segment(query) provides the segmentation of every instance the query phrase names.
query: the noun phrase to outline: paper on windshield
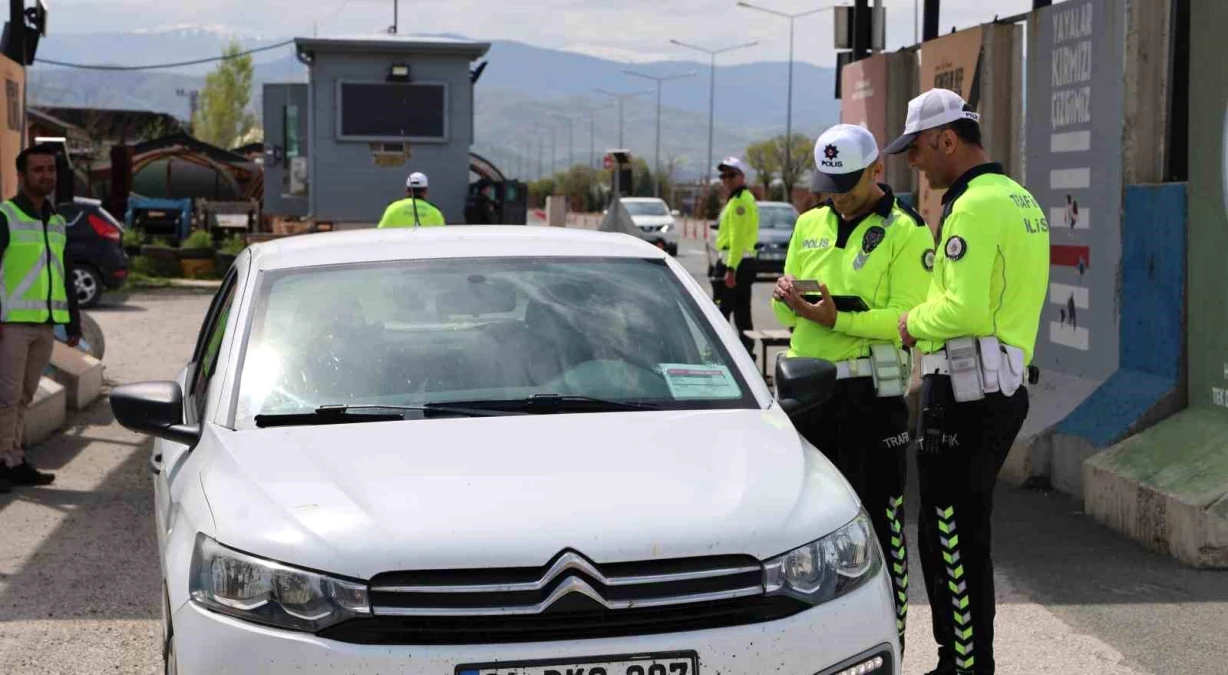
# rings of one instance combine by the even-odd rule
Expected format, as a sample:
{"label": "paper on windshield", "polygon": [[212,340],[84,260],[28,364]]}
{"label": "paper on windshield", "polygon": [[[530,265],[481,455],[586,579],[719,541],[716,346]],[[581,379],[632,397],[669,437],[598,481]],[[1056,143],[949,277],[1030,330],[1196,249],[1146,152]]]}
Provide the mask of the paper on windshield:
{"label": "paper on windshield", "polygon": [[741,390],[728,367],[719,365],[673,364],[666,363],[659,366],[672,396],[676,399],[732,399],[741,397]]}

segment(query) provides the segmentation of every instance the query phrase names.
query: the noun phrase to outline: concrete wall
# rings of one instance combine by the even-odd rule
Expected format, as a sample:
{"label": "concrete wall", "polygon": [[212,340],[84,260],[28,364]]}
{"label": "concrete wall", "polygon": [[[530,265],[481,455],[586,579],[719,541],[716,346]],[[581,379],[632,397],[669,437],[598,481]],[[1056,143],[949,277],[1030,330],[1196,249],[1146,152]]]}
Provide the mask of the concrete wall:
{"label": "concrete wall", "polygon": [[1228,409],[1228,313],[1225,309],[1225,290],[1228,286],[1228,265],[1225,260],[1228,249],[1228,70],[1225,66],[1223,26],[1228,25],[1228,2],[1196,2],[1191,4],[1191,72],[1189,136],[1191,142],[1189,191],[1190,233],[1189,315],[1189,400],[1191,406]]}
{"label": "concrete wall", "polygon": [[1051,246],[1050,297],[1042,316],[1036,352],[1037,363],[1044,369],[1103,382],[1119,365],[1119,270],[1121,258],[1121,222],[1124,92],[1122,87],[1125,10],[1120,0],[1071,0],[1034,13],[1031,23],[1029,52],[1027,186],[1049,216]]}
{"label": "concrete wall", "polygon": [[[317,52],[311,71],[312,103],[310,108],[311,160],[311,209],[317,219],[342,222],[377,223],[388,203],[404,196],[406,178],[411,171],[425,172],[430,179],[429,199],[441,209],[449,222],[463,222],[469,167],[468,153],[473,137],[473,112],[468,58],[452,55],[340,52]],[[383,81],[393,63],[408,63],[415,81],[447,83],[447,141],[406,143],[410,146],[407,160],[400,164],[390,164],[384,156],[378,164],[370,142],[338,140],[338,81]]]}
{"label": "concrete wall", "polygon": [[[887,94],[887,103],[886,118],[888,143],[903,133],[906,117],[908,102],[918,94],[917,57],[917,49],[909,49],[887,55],[889,88]],[[906,154],[886,156],[886,182],[892,186],[894,191],[900,195],[913,192],[917,189],[915,172],[909,168]]]}
{"label": "concrete wall", "polygon": [[264,180],[265,184],[263,210],[266,214],[284,216],[307,216],[309,207],[307,196],[288,195],[289,185],[288,179],[290,158],[286,156],[285,111],[288,104],[297,106],[299,115],[298,142],[300,156],[307,156],[309,152],[308,129],[309,92],[307,84],[276,84],[270,83],[263,86],[263,122],[265,146]]}

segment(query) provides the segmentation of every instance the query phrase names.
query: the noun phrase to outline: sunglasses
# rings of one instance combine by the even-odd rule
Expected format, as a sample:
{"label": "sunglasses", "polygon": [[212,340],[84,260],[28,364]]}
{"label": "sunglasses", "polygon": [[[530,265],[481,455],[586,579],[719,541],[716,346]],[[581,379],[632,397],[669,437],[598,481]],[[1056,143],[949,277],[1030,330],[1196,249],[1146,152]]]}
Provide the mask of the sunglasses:
{"label": "sunglasses", "polygon": [[733,173],[721,173],[718,177],[722,180],[729,180],[734,178],[739,174]]}

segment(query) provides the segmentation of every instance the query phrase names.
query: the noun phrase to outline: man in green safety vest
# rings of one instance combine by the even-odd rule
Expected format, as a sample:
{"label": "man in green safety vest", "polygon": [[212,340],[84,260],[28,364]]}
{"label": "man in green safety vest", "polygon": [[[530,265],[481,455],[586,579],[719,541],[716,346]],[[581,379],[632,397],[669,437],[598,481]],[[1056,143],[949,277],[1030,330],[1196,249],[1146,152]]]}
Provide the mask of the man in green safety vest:
{"label": "man in green safety vest", "polygon": [[76,346],[81,336],[75,289],[68,287],[73,277],[69,261],[65,257],[67,236],[65,220],[57,214],[52,202],[56,184],[56,148],[39,145],[18,154],[16,165],[19,181],[19,195],[0,205],[0,376],[0,493],[9,492],[14,485],[48,485],[54,481],[54,474],[37,471],[26,459],[22,441],[26,413],[37,391],[40,377],[50,361],[55,339],[53,330],[57,324],[66,325],[69,345]]}
{"label": "man in green safety vest", "polygon": [[991,556],[991,517],[997,476],[1030,408],[1027,385],[1036,381],[1030,364],[1049,283],[1049,227],[1043,210],[1029,192],[1006,175],[1002,165],[990,162],[983,148],[979,115],[955,92],[935,88],[910,101],[903,135],[886,148],[886,153],[908,153],[909,164],[924,173],[932,189],[945,189],[931,283],[926,300],[901,316],[898,329],[902,342],[920,351],[922,381],[917,460],[921,506],[918,523],[921,562],[932,609],[933,633],[939,646],[937,675],[993,675],[996,666],[993,649],[995,594]]}
{"label": "man in green safety vest", "polygon": [[407,180],[406,198],[392,203],[386,210],[378,226],[380,228],[409,227],[432,227],[445,225],[445,220],[441,211],[426,199],[428,188],[428,177],[420,172],[412,172]]}

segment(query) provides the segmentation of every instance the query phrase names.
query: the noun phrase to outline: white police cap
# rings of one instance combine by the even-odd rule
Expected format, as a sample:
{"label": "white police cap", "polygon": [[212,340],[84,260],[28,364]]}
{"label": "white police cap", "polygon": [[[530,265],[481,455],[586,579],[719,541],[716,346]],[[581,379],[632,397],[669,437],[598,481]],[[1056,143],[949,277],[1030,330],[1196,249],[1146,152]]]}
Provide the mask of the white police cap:
{"label": "white police cap", "polygon": [[946,125],[962,119],[979,122],[979,114],[965,109],[967,103],[956,93],[946,89],[934,88],[909,101],[904,133],[883,150],[888,154],[898,154],[904,152],[921,132]]}
{"label": "white police cap", "polygon": [[858,125],[840,124],[827,130],[817,139],[814,150],[816,170],[811,184],[821,192],[839,194],[847,193],[856,186],[867,168],[880,156],[876,140],[868,130]]}

